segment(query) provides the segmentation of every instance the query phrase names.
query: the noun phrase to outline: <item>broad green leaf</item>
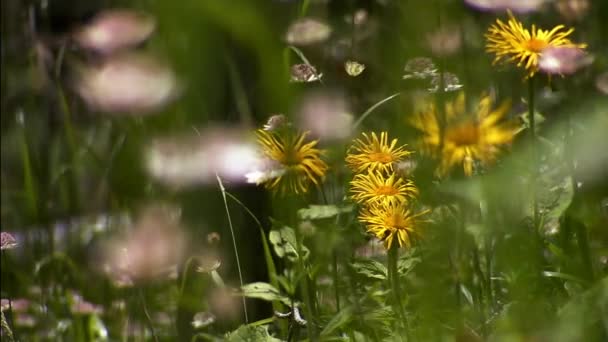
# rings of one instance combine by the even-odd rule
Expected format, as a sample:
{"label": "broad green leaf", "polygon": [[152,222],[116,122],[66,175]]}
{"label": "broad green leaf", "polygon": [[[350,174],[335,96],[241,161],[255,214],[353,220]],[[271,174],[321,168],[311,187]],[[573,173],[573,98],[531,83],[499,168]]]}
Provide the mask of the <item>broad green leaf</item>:
{"label": "broad green leaf", "polygon": [[268,330],[268,326],[260,326],[242,325],[236,330],[230,333],[226,337],[226,341],[229,342],[281,342],[281,340],[274,337],[269,334]]}
{"label": "broad green leaf", "polygon": [[291,300],[287,297],[281,294],[280,291],[270,284],[262,282],[257,282],[248,284],[242,286],[241,291],[243,296],[250,298],[254,298],[261,299],[267,301],[280,301],[287,306],[291,306]]}
{"label": "broad green leaf", "polygon": [[309,220],[330,218],[335,216],[341,213],[346,213],[350,212],[355,208],[351,205],[343,207],[339,207],[334,205],[310,205],[309,207],[298,210],[298,215],[300,219]]}
{"label": "broad green leaf", "polygon": [[[269,234],[269,239],[274,249],[277,256],[281,258],[286,257],[291,261],[295,261],[299,258],[296,239],[294,230],[290,227],[284,226],[283,228],[277,229],[272,230]],[[302,244],[301,249],[302,256],[305,260],[308,256],[310,251]]]}
{"label": "broad green leaf", "polygon": [[377,261],[369,259],[365,259],[363,260],[359,260],[353,263],[352,266],[356,272],[365,276],[369,278],[373,278],[383,280],[387,278],[388,273],[386,267],[381,263]]}
{"label": "broad green leaf", "polygon": [[344,308],[339,312],[332,318],[321,332],[321,336],[327,336],[333,333],[351,321],[353,314],[353,308],[349,306]]}

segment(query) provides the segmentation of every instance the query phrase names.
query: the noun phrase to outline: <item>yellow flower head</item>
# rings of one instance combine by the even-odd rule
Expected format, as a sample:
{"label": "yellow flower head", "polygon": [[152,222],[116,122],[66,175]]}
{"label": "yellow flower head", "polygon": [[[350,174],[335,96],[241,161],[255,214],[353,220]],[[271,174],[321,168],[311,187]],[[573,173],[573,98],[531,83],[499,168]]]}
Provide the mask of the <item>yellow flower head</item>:
{"label": "yellow flower head", "polygon": [[385,243],[385,248],[390,249],[396,237],[399,247],[410,247],[413,239],[419,235],[419,223],[421,222],[418,217],[429,212],[424,211],[414,215],[407,206],[403,204],[389,203],[383,203],[381,204],[372,206],[362,211],[358,219],[366,226],[367,232],[372,234],[377,238]]}
{"label": "yellow flower head", "polygon": [[298,194],[307,192],[310,182],[319,185],[328,167],[326,163],[320,159],[321,151],[315,147],[319,141],[313,140],[305,144],[305,139],[309,132],[297,133],[293,133],[283,130],[279,132],[271,131],[257,130],[257,139],[265,156],[278,163],[284,172],[279,173],[277,177],[271,178],[264,182],[267,188],[272,190],[281,194],[292,193]]}
{"label": "yellow flower head", "polygon": [[412,181],[406,180],[394,174],[387,177],[382,172],[369,170],[367,174],[357,174],[351,182],[351,198],[358,203],[374,205],[384,203],[396,203],[394,204],[405,203],[410,198],[415,198],[418,194],[418,190]]}
{"label": "yellow flower head", "polygon": [[575,30],[572,28],[565,30],[565,25],[559,25],[550,30],[543,30],[533,25],[531,30],[524,28],[522,23],[518,21],[514,18],[513,14],[509,11],[509,21],[505,24],[498,18],[495,24],[490,27],[485,35],[487,40],[486,47],[486,51],[490,53],[495,53],[494,63],[504,60],[510,62],[517,63],[518,67],[524,67],[528,72],[527,76],[530,77],[534,75],[538,68],[538,61],[540,56],[545,49],[552,47],[572,47],[585,48],[587,44],[574,44],[567,37]]}
{"label": "yellow flower head", "polygon": [[347,165],[356,173],[361,173],[367,170],[376,171],[392,171],[394,163],[401,161],[412,152],[405,150],[405,146],[397,146],[397,139],[393,139],[389,146],[388,139],[388,134],[385,132],[381,132],[379,137],[372,131],[371,136],[365,133],[362,133],[363,138],[356,139],[350,148],[346,160]]}
{"label": "yellow flower head", "polygon": [[429,104],[425,110],[412,118],[411,124],[424,134],[420,140],[421,149],[423,153],[439,159],[440,163],[437,174],[446,175],[453,166],[462,165],[464,173],[468,176],[472,175],[475,162],[479,162],[485,166],[495,161],[500,151],[500,147],[511,142],[517,132],[517,128],[512,122],[500,123],[511,106],[508,101],[492,111],[492,99],[487,95],[482,97],[472,115],[466,113],[464,93],[460,93],[455,100],[446,102],[446,122],[442,140],[437,109],[433,103]]}

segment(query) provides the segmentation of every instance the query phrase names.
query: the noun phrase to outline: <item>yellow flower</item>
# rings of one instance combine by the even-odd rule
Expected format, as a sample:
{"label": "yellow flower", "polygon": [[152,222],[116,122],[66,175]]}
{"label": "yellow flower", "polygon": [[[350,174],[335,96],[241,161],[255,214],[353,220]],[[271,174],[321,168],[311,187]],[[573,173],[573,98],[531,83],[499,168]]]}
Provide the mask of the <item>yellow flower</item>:
{"label": "yellow flower", "polygon": [[307,192],[310,182],[319,185],[328,167],[326,163],[320,159],[321,151],[315,147],[319,141],[314,140],[307,143],[304,142],[308,132],[298,133],[292,133],[285,131],[279,133],[262,130],[257,130],[257,139],[262,148],[263,154],[270,159],[279,163],[284,172],[278,173],[277,177],[271,178],[264,182],[267,188],[279,193],[284,194],[291,192],[297,194]]}
{"label": "yellow flower", "polygon": [[351,197],[354,201],[365,204],[396,203],[403,203],[407,202],[408,198],[415,198],[418,194],[418,190],[412,182],[404,179],[392,173],[388,178],[381,172],[369,170],[367,174],[357,174],[351,182]]}
{"label": "yellow flower", "polygon": [[358,219],[366,225],[366,230],[380,240],[384,242],[387,249],[391,248],[393,241],[396,238],[399,247],[410,247],[414,238],[420,235],[418,231],[418,226],[421,221],[417,218],[429,212],[427,210],[414,215],[404,204],[386,203],[372,206],[362,211]]}
{"label": "yellow flower", "polygon": [[415,115],[411,121],[412,125],[423,133],[420,143],[422,152],[440,160],[438,175],[445,175],[453,166],[461,164],[464,172],[468,176],[472,175],[475,162],[479,162],[484,166],[491,164],[497,157],[500,151],[500,147],[511,142],[517,131],[517,127],[512,123],[500,123],[510,107],[510,102],[505,102],[496,109],[492,110],[492,99],[488,96],[483,96],[479,102],[476,109],[472,115],[467,114],[465,108],[465,94],[461,92],[455,100],[446,102],[446,123],[442,140],[437,109],[435,105],[431,103],[424,111]]}
{"label": "yellow flower", "polygon": [[370,136],[365,133],[362,134],[364,138],[356,139],[350,148],[346,160],[347,165],[356,173],[361,173],[367,170],[389,171],[393,171],[393,163],[401,161],[412,152],[405,150],[405,146],[401,146],[397,147],[397,139],[393,139],[389,146],[388,141],[388,134],[382,131],[379,138],[373,131]]}
{"label": "yellow flower", "polygon": [[494,63],[504,60],[516,63],[518,67],[524,67],[528,72],[527,76],[530,77],[534,75],[538,68],[538,61],[540,56],[545,49],[552,47],[558,47],[562,46],[571,47],[585,48],[587,44],[574,44],[567,37],[575,30],[572,28],[565,30],[565,25],[559,25],[550,30],[543,30],[533,25],[531,30],[524,28],[522,23],[518,21],[514,18],[513,14],[509,11],[509,21],[505,24],[498,18],[495,24],[490,27],[485,35],[487,40],[486,51],[491,53],[495,53]]}

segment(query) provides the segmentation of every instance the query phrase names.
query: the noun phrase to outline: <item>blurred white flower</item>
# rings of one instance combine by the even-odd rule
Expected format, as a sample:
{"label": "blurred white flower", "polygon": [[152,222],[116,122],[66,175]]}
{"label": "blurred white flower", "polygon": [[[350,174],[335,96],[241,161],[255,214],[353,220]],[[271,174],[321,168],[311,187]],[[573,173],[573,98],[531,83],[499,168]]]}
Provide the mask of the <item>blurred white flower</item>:
{"label": "blurred white flower", "polygon": [[365,65],[355,61],[349,60],[345,63],[345,70],[349,76],[353,76],[354,77],[358,76],[364,71],[366,67]]}
{"label": "blurred white flower", "polygon": [[544,50],[540,57],[538,65],[540,70],[546,73],[563,75],[572,74],[581,68],[590,65],[593,61],[593,57],[580,48],[574,47],[556,47]]}
{"label": "blurred white flower", "polygon": [[298,127],[306,131],[311,131],[312,135],[321,139],[328,140],[336,140],[348,138],[351,134],[354,119],[350,112],[344,97],[338,94],[315,92],[304,97],[300,103],[296,113]]}
{"label": "blurred white flower", "polygon": [[95,51],[104,54],[108,54],[121,49],[132,47],[145,41],[154,31],[156,26],[156,21],[150,15],[140,12],[124,9],[113,9],[104,11],[95,16],[92,21],[75,32],[73,38],[81,47]]}
{"label": "blurred white flower", "polygon": [[330,26],[315,19],[309,18],[301,18],[294,22],[290,25],[286,34],[285,39],[288,44],[297,45],[308,45],[324,41],[329,37],[332,31]]}
{"label": "blurred white flower", "polygon": [[176,97],[179,88],[176,76],[168,66],[149,56],[141,54],[123,54],[106,59],[99,65],[82,67],[76,80],[75,85],[76,90],[84,100],[92,109],[105,112],[123,112],[134,113],[154,111]]}
{"label": "blurred white flower", "polygon": [[248,140],[246,132],[219,128],[211,128],[205,131],[201,132],[200,136],[181,138],[167,138],[154,142],[149,148],[146,154],[147,169],[152,176],[163,183],[173,186],[184,186],[198,184],[217,183],[216,174],[230,182],[244,183],[247,179],[246,175],[256,169],[260,163],[260,156],[254,143]]}
{"label": "blurred white flower", "polygon": [[0,246],[0,250],[11,249],[15,248],[17,245],[17,240],[10,233],[6,232],[2,232],[0,233],[1,241]]}
{"label": "blurred white flower", "polygon": [[264,124],[263,129],[267,131],[273,131],[278,129],[286,125],[287,123],[287,118],[282,114],[274,114],[268,119],[266,124]]}
{"label": "blurred white flower", "polygon": [[435,93],[439,91],[441,82],[441,77],[443,77],[444,92],[449,92],[456,91],[462,88],[464,86],[460,82],[459,78],[455,74],[448,72],[446,72],[441,74],[437,74],[432,77],[431,82],[430,88],[428,88],[428,92]]}
{"label": "blurred white flower", "polygon": [[317,81],[321,80],[323,73],[318,73],[315,67],[308,64],[303,63],[301,64],[296,64],[291,67],[291,77],[290,81],[298,83],[305,83]]}
{"label": "blurred white flower", "polygon": [[411,78],[416,79],[425,79],[433,77],[437,74],[438,70],[434,63],[430,58],[424,57],[416,57],[408,60],[404,68],[404,72],[403,79],[409,79]]}
{"label": "blurred white flower", "polygon": [[540,8],[544,4],[549,1],[545,0],[465,0],[465,3],[479,10],[484,11],[503,11],[508,9],[514,12],[521,13],[525,13],[534,11]]}

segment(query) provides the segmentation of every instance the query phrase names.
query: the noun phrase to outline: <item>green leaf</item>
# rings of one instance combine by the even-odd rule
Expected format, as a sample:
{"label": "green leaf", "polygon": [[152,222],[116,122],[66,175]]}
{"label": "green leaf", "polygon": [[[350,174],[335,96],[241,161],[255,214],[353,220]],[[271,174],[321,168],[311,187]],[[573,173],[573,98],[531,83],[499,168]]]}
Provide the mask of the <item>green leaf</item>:
{"label": "green leaf", "polygon": [[398,272],[401,274],[406,274],[410,272],[414,267],[416,265],[422,261],[419,257],[413,256],[413,253],[409,253],[400,257],[397,264]]}
{"label": "green leaf", "polygon": [[280,301],[287,306],[291,306],[291,300],[287,297],[281,294],[280,291],[270,284],[262,282],[257,282],[244,285],[241,287],[242,295],[249,298],[254,298],[261,299],[267,301]]}
{"label": "green leaf", "polygon": [[[286,257],[291,261],[294,262],[299,258],[296,239],[294,230],[290,227],[284,226],[283,228],[277,229],[272,230],[269,234],[269,240],[271,243],[277,256],[281,258]],[[307,258],[310,252],[303,244],[301,247],[301,251],[303,259]]]}
{"label": "green leaf", "polygon": [[310,205],[309,207],[298,210],[298,215],[301,219],[306,220],[310,220],[330,218],[335,216],[341,213],[346,213],[350,212],[355,208],[351,205],[343,207],[339,207],[334,205]]}
{"label": "green leaf", "polygon": [[353,314],[353,308],[350,306],[344,308],[339,312],[332,318],[321,332],[321,336],[327,336],[331,334],[342,327],[350,322],[352,318]]}
{"label": "green leaf", "polygon": [[243,325],[236,330],[230,333],[226,337],[226,341],[229,342],[281,342],[281,340],[271,336],[268,331],[268,326],[259,326]]}
{"label": "green leaf", "polygon": [[387,278],[388,273],[386,267],[381,263],[377,261],[369,259],[363,260],[358,260],[352,264],[352,266],[356,272],[365,276],[369,278],[373,278],[383,280]]}

